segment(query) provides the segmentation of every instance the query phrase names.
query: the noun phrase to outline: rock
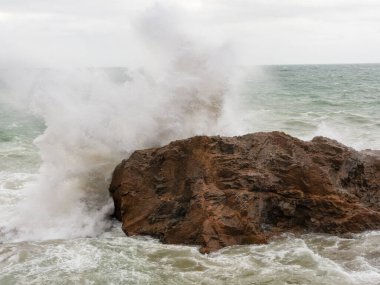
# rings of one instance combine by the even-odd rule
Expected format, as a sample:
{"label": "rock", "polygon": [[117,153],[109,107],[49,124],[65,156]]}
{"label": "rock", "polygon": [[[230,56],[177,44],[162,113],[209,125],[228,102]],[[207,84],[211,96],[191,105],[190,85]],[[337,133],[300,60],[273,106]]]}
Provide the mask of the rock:
{"label": "rock", "polygon": [[173,142],[164,147],[135,151],[128,160],[123,160],[115,169],[110,187],[110,192],[114,200],[116,217],[122,221],[123,231],[128,235],[148,235],[159,238],[163,243],[201,245],[201,252],[214,251],[226,246],[239,244],[266,243],[270,237],[286,232],[298,233],[315,232],[338,234],[380,229],[380,156],[378,151],[368,151],[358,152],[335,141],[324,137],[316,137],[308,143],[280,132],[250,134],[238,137],[216,137],[199,136]]}

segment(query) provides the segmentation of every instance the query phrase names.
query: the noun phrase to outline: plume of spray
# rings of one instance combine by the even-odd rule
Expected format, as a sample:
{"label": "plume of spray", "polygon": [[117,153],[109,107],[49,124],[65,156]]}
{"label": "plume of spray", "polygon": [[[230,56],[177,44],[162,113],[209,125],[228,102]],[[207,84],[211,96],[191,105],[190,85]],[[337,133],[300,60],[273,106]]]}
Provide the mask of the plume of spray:
{"label": "plume of spray", "polygon": [[41,70],[35,72],[32,87],[22,102],[44,119],[46,126],[44,133],[35,140],[42,160],[37,182],[26,191],[28,195],[16,208],[7,221],[1,222],[6,239],[16,240],[66,238],[82,236],[94,236],[104,231],[110,224],[109,216],[112,212],[113,206],[107,190],[113,169],[120,160],[129,156],[133,150],[164,145],[170,141],[195,135],[238,134],[244,130],[243,122],[238,119],[236,104],[239,85],[239,73],[234,61],[233,50],[226,45],[216,48],[199,43],[181,29],[181,24],[169,10],[157,5],[146,11],[134,26],[139,41],[144,43],[147,59],[142,68],[133,70],[121,69],[75,69]]}

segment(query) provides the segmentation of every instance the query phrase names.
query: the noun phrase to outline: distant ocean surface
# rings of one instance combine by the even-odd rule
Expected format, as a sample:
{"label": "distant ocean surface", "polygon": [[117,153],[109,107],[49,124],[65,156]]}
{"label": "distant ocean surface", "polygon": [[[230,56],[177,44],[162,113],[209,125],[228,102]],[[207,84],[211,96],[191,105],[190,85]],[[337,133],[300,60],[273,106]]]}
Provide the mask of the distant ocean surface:
{"label": "distant ocean surface", "polygon": [[202,78],[194,78],[190,72],[175,71],[187,80],[177,81],[173,75],[156,81],[142,72],[133,72],[125,68],[68,70],[32,69],[24,70],[0,70],[0,284],[254,284],[258,285],[307,284],[346,285],[355,284],[380,285],[380,230],[341,237],[320,234],[284,235],[276,238],[267,245],[233,246],[208,255],[199,254],[197,247],[164,245],[153,239],[142,237],[131,238],[124,235],[119,222],[111,220],[112,206],[107,190],[111,173],[116,164],[136,149],[165,144],[171,140],[198,134],[236,135],[250,132],[280,130],[307,141],[317,135],[328,136],[358,150],[369,149],[380,149],[380,64],[362,64],[358,65],[307,65],[267,66],[241,69],[235,79],[225,85],[224,77],[215,71],[201,74]]}

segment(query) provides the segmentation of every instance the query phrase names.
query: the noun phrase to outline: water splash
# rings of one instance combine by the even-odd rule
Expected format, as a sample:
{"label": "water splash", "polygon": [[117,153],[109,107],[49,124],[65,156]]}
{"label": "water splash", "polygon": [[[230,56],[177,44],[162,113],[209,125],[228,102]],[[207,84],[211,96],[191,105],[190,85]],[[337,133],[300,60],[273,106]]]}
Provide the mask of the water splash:
{"label": "water splash", "polygon": [[138,41],[144,43],[150,59],[143,63],[143,68],[134,70],[122,69],[72,69],[25,71],[27,80],[24,90],[17,88],[11,90],[17,93],[13,102],[28,106],[34,113],[43,118],[46,125],[45,132],[35,140],[42,162],[36,184],[25,191],[27,196],[16,207],[14,212],[1,215],[8,217],[1,221],[5,239],[12,240],[49,239],[99,235],[108,225],[113,206],[107,190],[111,173],[116,164],[123,158],[128,157],[133,150],[162,145],[172,140],[203,134],[227,134],[238,133],[242,124],[237,122],[235,93],[239,80],[232,50],[228,45],[217,47],[199,43],[181,28],[181,23],[169,9],[156,5],[144,13],[134,24]]}

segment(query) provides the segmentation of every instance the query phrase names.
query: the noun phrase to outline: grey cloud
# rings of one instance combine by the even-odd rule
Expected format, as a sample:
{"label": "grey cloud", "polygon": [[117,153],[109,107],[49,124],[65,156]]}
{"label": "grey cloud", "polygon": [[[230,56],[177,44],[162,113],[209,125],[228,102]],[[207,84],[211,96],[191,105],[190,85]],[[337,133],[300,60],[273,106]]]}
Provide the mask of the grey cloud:
{"label": "grey cloud", "polygon": [[[310,0],[306,1],[296,0],[190,0],[157,1],[165,6],[174,7],[185,29],[200,41],[220,44],[231,41],[241,56],[241,61],[248,64],[348,62],[380,62],[380,42],[378,28],[380,24],[380,2],[373,0]],[[101,66],[137,64],[144,56],[141,45],[138,41],[133,23],[147,8],[155,4],[155,0],[116,0],[112,1],[98,0],[55,0],[0,0],[0,37],[2,41],[0,48],[0,65],[11,64],[13,62],[38,65],[62,65]]]}

